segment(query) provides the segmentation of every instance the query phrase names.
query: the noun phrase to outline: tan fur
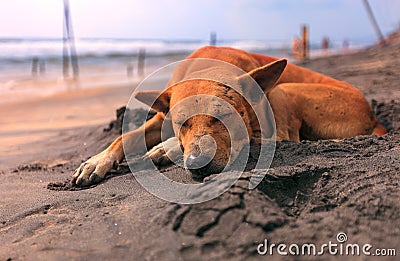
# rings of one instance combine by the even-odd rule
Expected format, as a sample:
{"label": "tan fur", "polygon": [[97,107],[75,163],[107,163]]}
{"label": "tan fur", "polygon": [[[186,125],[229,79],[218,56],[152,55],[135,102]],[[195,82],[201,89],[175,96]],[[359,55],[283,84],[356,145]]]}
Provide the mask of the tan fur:
{"label": "tan fur", "polygon": [[[325,139],[341,139],[358,135],[384,135],[387,131],[375,118],[367,101],[359,90],[346,82],[339,81],[319,73],[291,64],[286,65],[286,61],[257,54],[253,54],[240,50],[224,47],[204,47],[191,54],[187,59],[200,58],[208,58],[224,61],[234,65],[249,73],[259,84],[267,96],[273,110],[276,124],[276,137],[278,141],[287,140],[298,142],[303,138],[312,140]],[[184,158],[199,152],[208,153],[206,148],[214,145],[206,142],[200,142],[201,138],[208,135],[214,139],[217,147],[212,161],[206,170],[207,174],[214,173],[222,170],[227,163],[231,146],[230,138],[224,125],[207,115],[196,115],[187,120],[178,133],[179,113],[171,113],[170,123],[171,127],[170,137],[176,137],[170,140],[167,146],[155,146],[161,142],[160,129],[166,113],[183,99],[196,95],[203,94],[219,97],[233,106],[242,116],[249,137],[257,136],[259,128],[254,112],[240,94],[232,90],[228,90],[230,98],[227,100],[227,89],[214,81],[202,80],[192,80],[180,82],[188,76],[195,74],[200,70],[207,70],[211,68],[200,68],[195,64],[191,68],[179,67],[174,72],[167,89],[163,92],[153,91],[141,92],[136,95],[138,99],[147,104],[151,104],[155,97],[159,97],[152,107],[158,112],[156,116],[145,124],[146,132],[144,126],[125,135],[126,144],[125,151],[146,151],[146,146],[140,142],[145,137],[147,148],[155,147],[146,154],[155,161],[162,154],[175,155],[181,144],[184,150]],[[72,182],[84,186],[100,181],[113,166],[124,158],[124,151],[122,147],[122,139],[120,136],[103,152],[91,158],[80,166],[74,173]],[[210,73],[217,73],[214,67],[210,69]],[[240,77],[233,79],[240,84]],[[208,106],[212,109],[211,105],[204,104],[198,106]],[[189,106],[183,109],[194,109]],[[169,154],[164,149],[171,150]]]}

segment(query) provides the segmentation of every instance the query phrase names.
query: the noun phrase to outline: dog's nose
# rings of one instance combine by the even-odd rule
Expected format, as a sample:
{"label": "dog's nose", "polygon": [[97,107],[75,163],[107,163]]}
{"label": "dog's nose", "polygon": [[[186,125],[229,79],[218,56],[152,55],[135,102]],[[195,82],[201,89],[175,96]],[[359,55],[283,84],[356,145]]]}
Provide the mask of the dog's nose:
{"label": "dog's nose", "polygon": [[192,154],[186,158],[186,167],[190,170],[194,170],[199,169],[204,167],[211,162],[212,158],[209,156],[202,154],[196,156]]}

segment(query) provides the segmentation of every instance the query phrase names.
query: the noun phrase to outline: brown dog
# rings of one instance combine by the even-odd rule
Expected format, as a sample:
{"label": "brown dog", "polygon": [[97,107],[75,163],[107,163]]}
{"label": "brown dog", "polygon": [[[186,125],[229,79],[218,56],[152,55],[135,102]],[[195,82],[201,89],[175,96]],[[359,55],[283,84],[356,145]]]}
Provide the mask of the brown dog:
{"label": "brown dog", "polygon": [[[122,136],[116,139],[107,149],[84,162],[74,173],[72,182],[78,185],[85,186],[101,181],[110,170],[124,158],[124,151],[145,151],[147,147],[152,149],[146,154],[156,162],[160,162],[173,157],[183,148],[185,166],[196,175],[204,176],[222,171],[228,163],[230,152],[235,158],[243,145],[243,140],[260,136],[260,126],[253,110],[239,92],[220,82],[192,77],[185,81],[188,75],[192,76],[202,70],[203,75],[218,73],[218,68],[211,66],[206,68],[193,66],[185,67],[180,66],[175,70],[168,88],[163,91],[148,91],[136,93],[136,98],[152,107],[158,113],[138,129],[124,135],[124,149],[122,143]],[[276,125],[276,141],[289,140],[298,142],[302,139],[314,140],[323,139],[340,139],[367,134],[383,135],[387,131],[374,117],[369,104],[359,90],[349,84],[292,64],[287,64],[286,60],[282,60],[225,47],[204,47],[194,52],[186,59],[207,58],[222,61],[239,67],[257,82],[268,99],[273,111]],[[222,104],[221,100],[229,104],[240,114],[249,137],[243,137],[239,130],[234,130],[230,137],[225,125],[221,121],[210,115],[219,115],[224,118],[224,122],[234,121],[234,114],[228,107]],[[246,78],[224,72],[223,74],[229,83],[239,86],[246,93]],[[164,121],[168,121],[170,139],[161,144],[161,127]],[[175,106],[188,97],[197,97],[195,103],[184,103],[179,106]],[[187,118],[187,114],[200,109],[204,112]],[[214,100],[202,100],[203,95],[219,98]],[[165,117],[169,111],[169,119]]]}

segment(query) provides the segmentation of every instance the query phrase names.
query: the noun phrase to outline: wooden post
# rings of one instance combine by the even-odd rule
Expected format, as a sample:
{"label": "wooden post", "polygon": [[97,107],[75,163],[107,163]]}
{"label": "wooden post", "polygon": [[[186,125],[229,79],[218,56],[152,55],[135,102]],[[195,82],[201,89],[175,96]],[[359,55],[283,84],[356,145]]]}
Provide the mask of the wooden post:
{"label": "wooden post", "polygon": [[70,40],[69,38],[70,45],[71,63],[72,67],[73,75],[74,80],[78,80],[79,76],[79,70],[78,57],[75,44],[74,32],[73,31],[71,17],[69,23],[70,23],[69,28],[69,34]]}
{"label": "wooden post", "polygon": [[33,78],[34,77],[36,77],[38,73],[38,69],[39,59],[38,57],[33,57],[32,62],[32,66],[31,70]]}
{"label": "wooden post", "polygon": [[144,75],[145,56],[145,50],[144,48],[140,48],[139,50],[138,59],[138,73],[139,77],[143,77]]}
{"label": "wooden post", "polygon": [[370,5],[368,1],[369,0],[363,0],[364,5],[367,11],[369,17],[372,23],[376,33],[379,39],[379,43],[381,44],[385,44],[385,40],[383,35],[381,31],[373,13]]}
{"label": "wooden post", "polygon": [[212,46],[216,46],[217,42],[217,36],[216,32],[211,32],[210,35],[210,40],[209,45]]}
{"label": "wooden post", "polygon": [[69,77],[69,54],[67,45],[67,41],[65,37],[63,40],[63,75],[64,79],[65,79]]}
{"label": "wooden post", "polygon": [[78,59],[76,50],[75,46],[75,42],[71,19],[70,14],[69,4],[69,0],[64,0],[64,13],[63,48],[63,74],[64,78],[69,78],[69,68],[70,60],[72,65],[73,75],[73,79],[78,81],[79,75],[79,70]]}
{"label": "wooden post", "polygon": [[64,10],[63,29],[63,75],[64,79],[65,79],[69,77],[69,61],[70,63],[69,57],[68,38],[68,22],[67,18],[69,17],[69,11],[68,2],[67,4],[65,0],[64,2]]}
{"label": "wooden post", "polygon": [[309,54],[309,37],[308,26],[304,24],[303,26],[302,24],[302,41],[301,58],[303,59],[307,59]]}

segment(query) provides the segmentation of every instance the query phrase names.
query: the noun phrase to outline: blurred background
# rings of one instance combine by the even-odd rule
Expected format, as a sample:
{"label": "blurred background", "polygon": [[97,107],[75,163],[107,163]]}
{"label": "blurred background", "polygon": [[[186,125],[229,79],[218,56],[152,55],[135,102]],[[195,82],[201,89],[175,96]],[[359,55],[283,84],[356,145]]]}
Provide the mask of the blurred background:
{"label": "blurred background", "polygon": [[[301,35],[301,25],[307,25],[309,31],[310,57],[326,55],[355,50],[374,44],[379,40],[366,10],[364,0],[300,0],[296,1],[274,0],[206,0],[202,1],[192,0],[145,0],[68,0],[14,0],[2,1],[0,11],[0,103],[36,96],[43,96],[75,88],[87,88],[135,83],[153,71],[174,61],[180,60],[199,47],[210,44],[229,46],[272,56],[289,58],[294,61],[293,46]],[[400,28],[400,0],[368,0],[383,36]],[[73,73],[74,57],[79,67],[79,86],[65,86],[64,80],[73,77]],[[69,71],[65,72],[65,55],[72,58],[67,65]]]}

